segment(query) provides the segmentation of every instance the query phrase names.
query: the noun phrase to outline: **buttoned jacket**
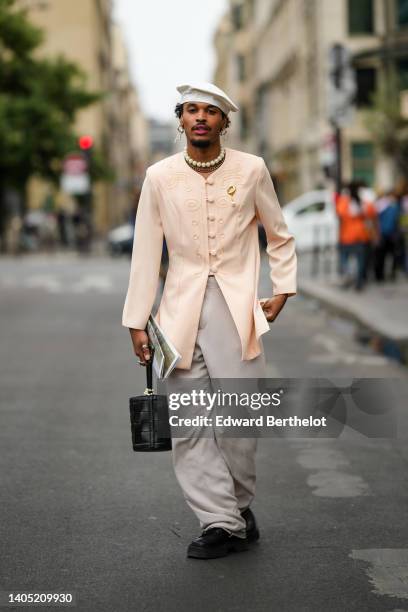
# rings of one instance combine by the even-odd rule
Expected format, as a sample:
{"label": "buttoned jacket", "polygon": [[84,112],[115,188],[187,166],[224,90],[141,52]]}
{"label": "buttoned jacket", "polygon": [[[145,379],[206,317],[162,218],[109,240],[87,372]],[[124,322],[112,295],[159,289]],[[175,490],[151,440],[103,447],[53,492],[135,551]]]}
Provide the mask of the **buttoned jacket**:
{"label": "buttoned jacket", "polygon": [[155,315],[159,324],[181,354],[177,367],[190,370],[208,274],[213,272],[229,308],[241,341],[241,360],[253,359],[261,353],[259,337],[270,329],[258,298],[258,286],[260,263],[258,232],[258,220],[265,228],[273,294],[295,295],[297,264],[294,239],[287,228],[269,171],[261,157],[227,147],[225,160],[221,166],[205,178],[187,164],[181,151],[150,166],[147,170],[140,197],[136,219],[129,283],[123,310],[122,325],[129,328],[144,329],[153,306],[158,286],[163,237],[165,237],[169,256],[169,267],[159,307]]}

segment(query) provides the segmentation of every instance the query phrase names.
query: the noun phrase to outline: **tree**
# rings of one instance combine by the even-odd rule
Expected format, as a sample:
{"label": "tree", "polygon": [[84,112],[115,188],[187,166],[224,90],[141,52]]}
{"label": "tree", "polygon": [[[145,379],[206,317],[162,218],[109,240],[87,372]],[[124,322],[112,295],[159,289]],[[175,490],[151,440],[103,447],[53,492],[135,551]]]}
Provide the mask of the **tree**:
{"label": "tree", "polygon": [[[86,76],[79,66],[61,56],[51,59],[40,59],[35,53],[43,41],[43,32],[30,23],[25,12],[15,8],[15,0],[0,0],[0,140],[2,144],[0,148],[0,204],[5,188],[11,187],[21,192],[23,201],[28,179],[34,174],[57,183],[59,177],[62,158],[70,151],[76,148],[76,135],[73,129],[76,112],[100,100],[104,94],[88,91],[86,87]],[[99,179],[110,171],[98,152],[93,169]],[[0,235],[4,228],[5,214],[0,214]]]}

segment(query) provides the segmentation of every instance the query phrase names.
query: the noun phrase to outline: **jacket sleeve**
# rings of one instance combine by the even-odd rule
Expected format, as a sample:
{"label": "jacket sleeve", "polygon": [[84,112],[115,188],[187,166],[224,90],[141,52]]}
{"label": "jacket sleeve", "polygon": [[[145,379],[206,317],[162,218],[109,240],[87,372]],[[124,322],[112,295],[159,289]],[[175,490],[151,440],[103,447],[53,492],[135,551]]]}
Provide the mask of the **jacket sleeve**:
{"label": "jacket sleeve", "polygon": [[122,325],[129,328],[144,329],[146,325],[154,303],[158,285],[163,243],[163,230],[159,211],[157,191],[148,168],[141,192],[136,215],[129,283],[122,316]]}
{"label": "jacket sleeve", "polygon": [[265,229],[267,240],[267,246],[266,251],[269,259],[270,275],[272,281],[273,295],[284,294],[291,296],[295,295],[297,290],[297,260],[294,237],[289,232],[278,200],[272,179],[263,159],[261,159],[261,168],[256,187],[255,205],[257,218],[261,222]]}

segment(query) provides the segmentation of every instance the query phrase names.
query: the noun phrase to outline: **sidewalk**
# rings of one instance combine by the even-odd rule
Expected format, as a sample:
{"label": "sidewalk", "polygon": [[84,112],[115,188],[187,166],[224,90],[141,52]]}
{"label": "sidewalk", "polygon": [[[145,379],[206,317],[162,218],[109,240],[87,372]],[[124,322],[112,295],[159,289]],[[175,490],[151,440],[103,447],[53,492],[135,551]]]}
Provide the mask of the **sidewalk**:
{"label": "sidewalk", "polygon": [[311,273],[311,260],[301,256],[299,261],[298,288],[299,293],[316,300],[324,307],[330,311],[354,321],[371,334],[380,346],[380,351],[384,343],[391,343],[398,348],[401,360],[408,365],[408,281],[401,276],[394,282],[388,281],[382,284],[369,283],[363,291],[357,292],[351,288],[347,289],[341,288],[335,270],[334,261],[325,274],[321,269],[314,277]]}

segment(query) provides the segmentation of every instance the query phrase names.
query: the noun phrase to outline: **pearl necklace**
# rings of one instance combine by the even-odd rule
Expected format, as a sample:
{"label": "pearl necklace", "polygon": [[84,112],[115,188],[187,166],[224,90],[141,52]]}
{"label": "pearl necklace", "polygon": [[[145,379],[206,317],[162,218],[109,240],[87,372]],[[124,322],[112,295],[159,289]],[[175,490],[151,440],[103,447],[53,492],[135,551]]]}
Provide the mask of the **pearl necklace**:
{"label": "pearl necklace", "polygon": [[210,161],[204,162],[200,162],[195,160],[188,155],[187,151],[187,147],[185,147],[184,152],[184,157],[186,162],[193,168],[200,171],[205,171],[209,168],[213,168],[221,164],[224,160],[226,152],[225,148],[221,148],[221,152],[218,157]]}

